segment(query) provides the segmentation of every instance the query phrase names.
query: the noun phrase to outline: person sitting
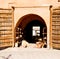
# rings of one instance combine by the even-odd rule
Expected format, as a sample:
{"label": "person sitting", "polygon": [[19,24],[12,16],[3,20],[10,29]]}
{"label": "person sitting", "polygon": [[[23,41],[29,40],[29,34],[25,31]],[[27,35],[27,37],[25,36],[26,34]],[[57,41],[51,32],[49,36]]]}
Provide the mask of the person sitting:
{"label": "person sitting", "polygon": [[26,48],[28,44],[29,43],[25,40],[22,40],[22,42],[21,47],[22,47]]}
{"label": "person sitting", "polygon": [[39,48],[43,48],[44,44],[44,43],[40,37],[38,40],[38,42],[36,42],[36,47]]}

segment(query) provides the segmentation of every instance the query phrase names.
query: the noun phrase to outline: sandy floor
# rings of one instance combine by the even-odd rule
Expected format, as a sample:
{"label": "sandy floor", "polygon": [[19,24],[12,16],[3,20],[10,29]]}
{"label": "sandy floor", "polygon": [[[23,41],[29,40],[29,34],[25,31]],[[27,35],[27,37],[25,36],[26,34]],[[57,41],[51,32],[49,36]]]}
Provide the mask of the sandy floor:
{"label": "sandy floor", "polygon": [[49,49],[39,48],[41,49],[37,48],[6,48],[8,49],[2,50],[0,52],[0,59],[60,59],[60,50],[55,50]]}

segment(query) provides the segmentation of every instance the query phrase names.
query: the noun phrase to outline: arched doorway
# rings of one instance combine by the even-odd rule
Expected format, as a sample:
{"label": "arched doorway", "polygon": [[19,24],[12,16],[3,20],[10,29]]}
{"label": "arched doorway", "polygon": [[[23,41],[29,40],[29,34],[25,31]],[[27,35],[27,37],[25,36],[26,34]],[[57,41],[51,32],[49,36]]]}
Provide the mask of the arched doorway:
{"label": "arched doorway", "polygon": [[48,47],[47,46],[47,27],[45,21],[43,20],[44,19],[39,16],[35,14],[27,14],[29,15],[25,15],[19,19],[16,25],[16,29],[15,27],[16,31],[16,38],[19,42],[24,39],[25,40],[29,43],[35,43],[40,40],[37,39],[40,39],[45,42],[45,44],[44,48]]}

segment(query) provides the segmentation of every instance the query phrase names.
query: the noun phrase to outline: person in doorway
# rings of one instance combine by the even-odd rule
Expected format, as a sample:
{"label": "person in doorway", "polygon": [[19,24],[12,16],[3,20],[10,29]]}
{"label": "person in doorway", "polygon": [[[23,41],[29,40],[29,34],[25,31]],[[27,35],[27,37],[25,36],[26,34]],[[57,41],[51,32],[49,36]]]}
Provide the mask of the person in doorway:
{"label": "person in doorway", "polygon": [[41,38],[37,40],[39,41],[37,42],[36,43],[36,47],[39,48],[43,48],[44,44]]}
{"label": "person in doorway", "polygon": [[28,44],[29,43],[25,40],[22,40],[22,42],[21,47],[22,47],[26,48]]}
{"label": "person in doorway", "polygon": [[15,47],[18,47],[18,40],[16,40]]}

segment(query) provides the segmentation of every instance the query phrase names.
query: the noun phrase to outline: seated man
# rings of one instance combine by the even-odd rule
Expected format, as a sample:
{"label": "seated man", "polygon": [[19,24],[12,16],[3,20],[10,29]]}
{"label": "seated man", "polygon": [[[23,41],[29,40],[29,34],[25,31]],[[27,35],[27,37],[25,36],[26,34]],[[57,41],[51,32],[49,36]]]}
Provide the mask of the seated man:
{"label": "seated man", "polygon": [[42,48],[44,45],[44,43],[40,37],[38,40],[38,42],[36,42],[36,47],[38,48]]}
{"label": "seated man", "polygon": [[26,48],[28,44],[29,43],[25,40],[22,40],[22,45],[20,46]]}
{"label": "seated man", "polygon": [[36,47],[38,48],[42,48],[43,46],[43,42],[36,42]]}

